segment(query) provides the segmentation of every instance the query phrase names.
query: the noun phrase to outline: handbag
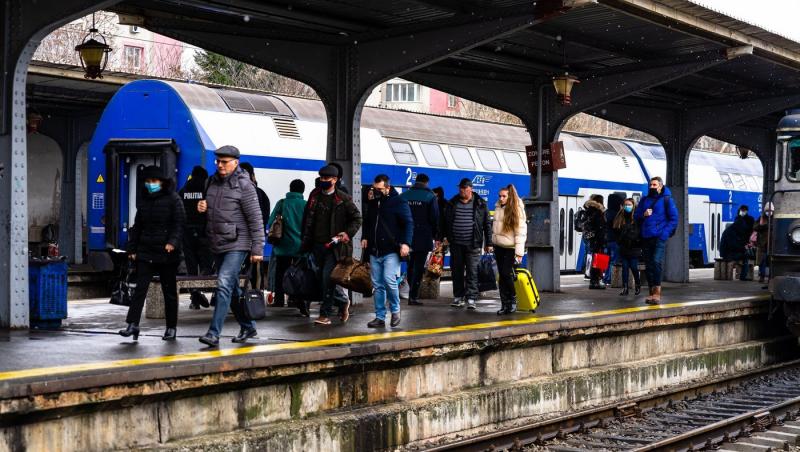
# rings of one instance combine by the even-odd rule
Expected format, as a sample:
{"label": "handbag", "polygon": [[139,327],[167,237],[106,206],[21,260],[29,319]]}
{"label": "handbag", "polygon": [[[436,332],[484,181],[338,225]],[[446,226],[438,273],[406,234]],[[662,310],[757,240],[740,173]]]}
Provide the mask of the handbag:
{"label": "handbag", "polygon": [[318,270],[311,255],[296,258],[285,272],[282,279],[282,283],[284,291],[288,296],[296,300],[315,301],[320,301],[322,298],[322,289],[317,276]]}
{"label": "handbag", "polygon": [[498,289],[496,275],[496,262],[494,258],[491,254],[482,255],[478,268],[478,287],[479,293]]}
{"label": "handbag", "polygon": [[125,264],[118,281],[114,284],[109,302],[110,304],[129,307],[135,292],[136,284],[135,280],[132,276],[133,271],[132,270],[133,264],[129,262]]}
{"label": "handbag", "polygon": [[369,263],[351,257],[347,257],[337,263],[330,275],[331,281],[338,285],[355,292],[368,296],[372,295],[373,289],[370,267]]}
{"label": "handbag", "polygon": [[442,250],[442,245],[440,245],[432,251],[428,258],[425,266],[427,273],[428,273],[437,278],[441,277],[443,273],[444,259],[444,254]]}
{"label": "handbag", "polygon": [[600,270],[605,272],[608,268],[610,263],[610,257],[608,254],[600,253],[594,253],[592,256],[591,268]]}
{"label": "handbag", "polygon": [[256,281],[255,288],[250,288],[250,277],[246,278],[244,290],[239,299],[239,307],[241,315],[247,320],[260,320],[266,317],[266,305],[263,291],[259,289],[261,280],[261,271],[260,262],[251,267],[256,273]]}
{"label": "handbag", "polygon": [[267,240],[271,245],[278,245],[283,237],[283,218],[281,214],[277,214],[269,230]]}

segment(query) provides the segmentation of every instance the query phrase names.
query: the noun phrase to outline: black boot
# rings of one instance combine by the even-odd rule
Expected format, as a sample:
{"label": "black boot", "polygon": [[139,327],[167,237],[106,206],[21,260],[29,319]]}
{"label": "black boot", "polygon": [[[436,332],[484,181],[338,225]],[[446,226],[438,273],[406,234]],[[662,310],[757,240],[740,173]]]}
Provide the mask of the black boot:
{"label": "black boot", "polygon": [[635,295],[639,295],[641,291],[641,286],[642,285],[638,284],[636,285],[635,286]]}
{"label": "black boot", "polygon": [[627,285],[625,285],[619,295],[622,296],[627,296],[629,293],[629,289]]}
{"label": "black boot", "polygon": [[167,341],[171,341],[176,340],[176,328],[172,327],[167,327],[164,334],[162,337],[162,340]]}
{"label": "black boot", "polygon": [[501,301],[501,310],[500,308],[497,312],[497,315],[503,315],[508,313],[508,304],[506,301],[502,300]]}
{"label": "black boot", "polygon": [[140,330],[138,325],[132,323],[128,323],[126,329],[122,330],[119,330],[119,334],[124,337],[128,337],[133,336],[133,340],[138,340],[138,335],[139,337]]}

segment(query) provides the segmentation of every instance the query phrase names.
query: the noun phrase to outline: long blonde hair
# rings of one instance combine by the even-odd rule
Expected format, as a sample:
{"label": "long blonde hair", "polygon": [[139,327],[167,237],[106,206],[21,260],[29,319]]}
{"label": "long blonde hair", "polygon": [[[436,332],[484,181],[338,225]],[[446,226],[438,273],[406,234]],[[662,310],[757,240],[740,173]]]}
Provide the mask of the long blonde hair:
{"label": "long blonde hair", "polygon": [[515,232],[519,225],[519,217],[518,213],[520,208],[520,200],[513,184],[510,184],[506,187],[499,190],[508,192],[508,199],[504,208],[504,212],[502,228],[503,232]]}
{"label": "long blonde hair", "polygon": [[[614,219],[612,226],[613,229],[618,229],[622,227],[629,219],[632,220],[636,207],[636,201],[632,198],[626,198],[620,206],[620,209]],[[633,209],[629,217],[624,209],[625,202],[629,202],[633,205]]]}

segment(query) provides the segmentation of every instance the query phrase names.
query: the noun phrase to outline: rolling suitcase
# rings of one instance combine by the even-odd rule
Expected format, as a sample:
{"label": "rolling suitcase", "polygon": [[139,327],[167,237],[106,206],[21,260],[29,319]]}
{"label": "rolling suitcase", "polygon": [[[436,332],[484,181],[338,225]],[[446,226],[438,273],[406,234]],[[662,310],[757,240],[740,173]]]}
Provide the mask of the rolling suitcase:
{"label": "rolling suitcase", "polygon": [[516,267],[515,271],[514,286],[517,299],[517,311],[528,311],[535,312],[538,306],[540,299],[535,283],[530,272],[525,268]]}

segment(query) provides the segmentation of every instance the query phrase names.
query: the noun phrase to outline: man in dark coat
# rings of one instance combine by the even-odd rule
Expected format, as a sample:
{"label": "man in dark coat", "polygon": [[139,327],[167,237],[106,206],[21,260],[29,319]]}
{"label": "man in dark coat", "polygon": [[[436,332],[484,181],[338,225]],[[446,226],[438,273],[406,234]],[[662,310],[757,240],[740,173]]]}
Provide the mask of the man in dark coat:
{"label": "man in dark coat", "polygon": [[323,325],[330,325],[334,304],[338,305],[341,319],[345,323],[349,318],[349,299],[336,289],[336,285],[330,280],[330,275],[337,262],[353,255],[352,237],[356,235],[361,227],[362,219],[360,212],[350,196],[336,188],[339,171],[333,166],[327,165],[319,170],[320,181],[319,187],[312,191],[304,211],[301,244],[301,252],[312,252],[316,263],[320,269],[320,284],[323,290],[323,298],[319,316],[314,322]]}
{"label": "man in dark coat", "polygon": [[410,288],[408,305],[423,305],[419,300],[419,290],[422,278],[425,271],[425,263],[428,253],[434,249],[434,240],[439,234],[438,230],[440,221],[438,204],[436,195],[428,188],[429,178],[426,174],[417,174],[414,186],[400,195],[409,205],[413,218],[414,225],[413,238],[411,246],[412,250],[410,256],[407,269],[407,276]]}
{"label": "man in dark coat", "polygon": [[755,219],[749,215],[749,207],[746,205],[741,205],[738,211],[737,217],[732,226],[735,231],[737,241],[736,246],[741,249],[742,253],[741,259],[743,262],[742,269],[740,273],[740,280],[744,281],[748,277],[747,273],[749,266],[748,264],[749,256],[747,252],[750,237],[754,229]]}
{"label": "man in dark coat", "polygon": [[198,202],[198,212],[207,214],[207,232],[211,250],[214,256],[218,276],[214,314],[207,333],[199,341],[211,347],[218,347],[220,334],[231,303],[235,302],[233,311],[241,330],[232,342],[244,342],[257,335],[255,322],[244,317],[237,305],[241,289],[239,285],[239,276],[242,264],[249,254],[251,263],[255,264],[262,261],[265,238],[263,221],[256,190],[247,173],[239,167],[240,152],[235,146],[223,146],[215,151],[217,171],[210,179],[205,200]]}
{"label": "man in dark coat", "polygon": [[163,174],[158,166],[147,166],[142,172],[144,194],[138,204],[133,226],[129,232],[127,248],[130,259],[136,262],[137,274],[137,284],[126,319],[127,328],[118,332],[125,337],[133,336],[137,340],[139,333],[139,322],[150,282],[155,273],[159,275],[165,306],[166,329],[163,340],[175,340],[178,312],[178,303],[176,278],[185,221],[185,214],[180,197],[173,191],[171,179]]}
{"label": "man in dark coat", "polygon": [[[257,194],[263,223],[265,227],[269,224],[269,220],[271,209],[270,201],[268,196],[262,189],[258,187],[258,183],[254,171],[253,165],[248,162],[242,162],[240,166],[247,172],[251,181],[255,187]],[[257,276],[255,273],[251,273],[251,267],[246,264],[245,272],[249,275],[252,286],[256,288],[257,280]],[[266,289],[266,270],[265,266],[261,266],[262,277],[261,279],[262,283],[260,289]]]}
{"label": "man in dark coat", "polygon": [[414,223],[409,205],[390,185],[389,177],[383,173],[375,177],[369,196],[369,207],[367,211],[361,245],[370,255],[371,276],[374,289],[375,318],[366,325],[372,328],[385,327],[386,303],[390,305],[392,328],[400,324],[400,302],[399,291],[400,259],[408,257],[414,229]]}
{"label": "man in dark coat", "polygon": [[463,178],[459,184],[459,194],[449,200],[445,214],[445,222],[443,237],[448,241],[450,248],[454,298],[451,306],[460,308],[466,305],[468,309],[472,310],[476,309],[476,300],[479,294],[478,287],[478,268],[482,247],[489,254],[492,250],[491,244],[492,231],[487,204],[482,197],[474,193],[472,181],[468,178]]}
{"label": "man in dark coat", "polygon": [[[178,193],[182,200],[186,218],[186,224],[183,237],[183,254],[188,275],[208,275],[212,274],[213,257],[210,251],[205,230],[206,226],[206,216],[197,211],[197,205],[205,196],[205,190],[208,177],[207,171],[201,166],[195,166],[187,181]],[[202,306],[209,307],[209,303],[206,297],[200,290],[192,289],[190,309],[198,309]]]}

